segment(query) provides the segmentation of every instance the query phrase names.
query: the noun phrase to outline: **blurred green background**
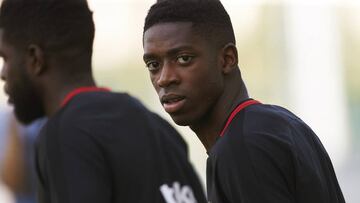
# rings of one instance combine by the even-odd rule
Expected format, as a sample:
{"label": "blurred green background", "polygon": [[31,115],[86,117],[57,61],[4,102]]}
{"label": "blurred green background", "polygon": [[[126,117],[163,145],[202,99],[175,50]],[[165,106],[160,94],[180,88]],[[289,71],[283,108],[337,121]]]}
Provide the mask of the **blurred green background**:
{"label": "blurred green background", "polygon": [[[286,107],[295,113],[311,126],[323,142],[332,160],[347,202],[352,203],[360,202],[360,195],[356,190],[360,185],[360,113],[360,2],[356,0],[350,1],[320,0],[315,2],[309,1],[298,1],[222,0],[223,4],[230,14],[236,34],[240,68],[251,96],[265,103],[277,104]],[[96,33],[93,62],[94,75],[99,85],[109,87],[116,91],[127,92],[141,100],[147,107],[165,117],[182,133],[190,148],[190,158],[205,184],[205,165],[207,156],[203,147],[192,132],[186,127],[179,127],[174,124],[162,108],[148,78],[148,73],[142,60],[142,31],[144,18],[153,0],[88,0],[95,15]],[[0,97],[0,107],[5,111],[11,111],[6,102],[6,98],[1,90]]]}

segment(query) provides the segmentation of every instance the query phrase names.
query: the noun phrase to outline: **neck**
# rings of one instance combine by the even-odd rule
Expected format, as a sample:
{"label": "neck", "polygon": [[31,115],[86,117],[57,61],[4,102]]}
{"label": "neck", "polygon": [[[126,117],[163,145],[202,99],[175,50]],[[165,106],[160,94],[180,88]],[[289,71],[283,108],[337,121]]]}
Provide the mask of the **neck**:
{"label": "neck", "polygon": [[240,102],[245,100],[249,98],[248,95],[245,84],[243,82],[240,77],[240,81],[236,81],[229,83],[225,89],[224,94],[219,98],[218,102],[214,105],[213,109],[209,112],[201,122],[191,126],[190,127],[196,134],[208,152],[212,148],[220,134],[226,122],[228,117]]}
{"label": "neck", "polygon": [[43,98],[45,109],[45,113],[47,117],[51,117],[53,115],[61,108],[61,104],[66,95],[75,89],[80,87],[89,86],[96,86],[95,82],[91,76],[86,76],[88,77],[79,77],[75,79],[71,80],[57,80],[59,81],[53,80],[48,82],[44,92],[44,100]]}

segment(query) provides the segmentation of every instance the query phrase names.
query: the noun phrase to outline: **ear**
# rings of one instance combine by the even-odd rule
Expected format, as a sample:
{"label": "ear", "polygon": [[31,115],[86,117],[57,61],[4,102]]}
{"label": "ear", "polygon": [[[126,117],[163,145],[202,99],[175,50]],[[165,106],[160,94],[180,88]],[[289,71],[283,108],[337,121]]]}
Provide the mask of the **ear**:
{"label": "ear", "polygon": [[44,53],[42,49],[42,48],[37,45],[33,44],[30,44],[27,49],[27,55],[26,59],[27,67],[29,74],[33,76],[38,76],[45,71],[45,64]]}
{"label": "ear", "polygon": [[238,67],[238,55],[236,46],[232,43],[228,43],[222,48],[221,53],[222,71],[224,74],[228,74],[229,73],[233,70]]}

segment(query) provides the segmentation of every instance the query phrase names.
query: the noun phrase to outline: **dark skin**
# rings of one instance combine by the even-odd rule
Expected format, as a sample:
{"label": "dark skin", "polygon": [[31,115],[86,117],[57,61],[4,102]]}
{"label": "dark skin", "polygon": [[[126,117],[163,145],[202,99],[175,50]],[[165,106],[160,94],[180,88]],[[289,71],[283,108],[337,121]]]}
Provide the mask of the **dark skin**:
{"label": "dark skin", "polygon": [[[41,69],[36,71],[36,63],[44,60],[40,58],[43,56],[41,48],[36,48],[38,53],[33,58],[34,65],[30,66],[29,68],[32,72],[34,79],[32,80],[37,81],[37,85],[42,92],[42,100],[44,104],[45,112],[48,117],[53,115],[60,108],[60,104],[68,93],[77,88],[85,86],[95,86],[95,82],[90,72],[87,74],[75,75],[71,75],[73,76],[63,74],[59,71],[63,67],[55,60],[50,60],[48,65],[38,65]],[[77,59],[78,61],[77,63],[67,67],[68,68],[76,68],[77,66],[81,66],[90,65],[86,60]],[[44,74],[40,74],[37,72],[41,72],[44,71]]]}
{"label": "dark skin", "polygon": [[178,125],[188,126],[195,132],[208,152],[215,143],[231,111],[242,101],[248,98],[247,90],[243,81],[237,64],[238,62],[237,50],[234,44],[228,43],[220,48],[197,33],[193,31],[192,23],[184,22],[174,22],[156,24],[144,32],[144,61],[149,70],[150,78],[155,89],[164,108]]}
{"label": "dark skin", "polygon": [[[50,75],[45,76],[39,85],[43,92],[42,100],[44,103],[45,112],[47,117],[50,117],[60,109],[60,105],[63,100],[68,93],[77,88],[87,86],[96,86],[94,80],[91,75],[85,75],[80,76],[78,80],[75,82],[68,83],[69,79],[68,78],[58,77],[53,73],[48,74]],[[56,68],[55,66],[52,67]]]}
{"label": "dark skin", "polygon": [[[20,94],[22,93],[15,90],[14,86],[31,86],[23,82],[19,81],[15,78],[19,78],[20,71],[26,75],[24,76],[31,85],[35,96],[39,97],[40,104],[28,104],[30,109],[33,105],[40,105],[45,115],[40,115],[50,117],[60,109],[60,105],[65,96],[74,89],[83,86],[96,86],[90,70],[91,64],[91,57],[79,55],[71,60],[71,63],[65,63],[59,60],[53,55],[45,54],[46,51],[36,44],[32,44],[26,45],[24,49],[16,48],[4,39],[4,30],[0,28],[0,53],[4,61],[1,73],[1,77],[5,82],[5,91],[9,96],[9,103],[15,103],[13,95]],[[77,74],[67,74],[62,68],[71,69],[75,69],[80,66],[85,68],[86,66],[89,71],[85,73],[84,72]],[[18,108],[15,104],[14,109]]]}

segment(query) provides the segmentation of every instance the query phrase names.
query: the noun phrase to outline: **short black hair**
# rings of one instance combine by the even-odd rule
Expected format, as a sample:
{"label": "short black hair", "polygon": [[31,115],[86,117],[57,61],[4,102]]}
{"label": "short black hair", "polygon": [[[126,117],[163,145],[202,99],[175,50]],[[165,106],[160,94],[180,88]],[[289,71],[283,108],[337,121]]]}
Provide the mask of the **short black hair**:
{"label": "short black hair", "polygon": [[61,55],[65,53],[69,55],[88,53],[91,59],[95,28],[92,16],[92,12],[89,8],[86,0],[4,0],[1,5],[0,12],[0,28],[4,30],[3,39],[16,48],[21,50],[31,44],[35,44],[39,46],[44,50],[45,54]]}
{"label": "short black hair", "polygon": [[193,25],[194,31],[198,34],[211,42],[216,42],[216,46],[222,46],[228,43],[236,43],[233,29],[230,17],[222,4],[219,0],[158,0],[150,9],[146,17],[143,33],[148,29],[154,25],[161,23],[184,22],[191,22]]}

